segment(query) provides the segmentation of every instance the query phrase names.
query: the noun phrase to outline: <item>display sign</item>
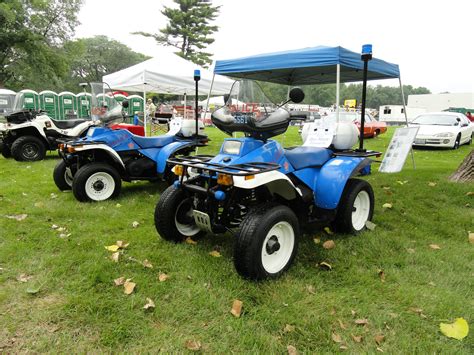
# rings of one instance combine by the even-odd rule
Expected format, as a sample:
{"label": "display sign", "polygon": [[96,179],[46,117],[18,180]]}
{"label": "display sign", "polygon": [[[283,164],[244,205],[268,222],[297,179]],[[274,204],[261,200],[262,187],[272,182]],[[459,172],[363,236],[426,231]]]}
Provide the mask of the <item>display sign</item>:
{"label": "display sign", "polygon": [[46,104],[47,103],[54,103],[54,99],[52,98],[44,98]]}
{"label": "display sign", "polygon": [[353,99],[348,99],[350,100],[344,100],[344,107],[355,108],[357,104],[357,100]]}
{"label": "display sign", "polygon": [[408,127],[404,128],[400,128],[396,129],[383,160],[379,168],[379,172],[392,173],[400,172],[402,169],[409,153],[418,131],[420,127]]}
{"label": "display sign", "polygon": [[63,100],[64,104],[68,104],[69,105],[73,103],[71,99],[65,99]]}
{"label": "display sign", "polygon": [[4,99],[0,99],[0,105],[8,105],[8,100]]}
{"label": "display sign", "polygon": [[329,147],[332,143],[335,132],[335,122],[331,120],[316,120],[313,122],[307,123],[308,127],[307,137],[303,145],[304,146],[317,147],[321,147],[325,148]]}
{"label": "display sign", "polygon": [[26,98],[24,99],[25,103],[34,103],[34,102],[33,98]]}

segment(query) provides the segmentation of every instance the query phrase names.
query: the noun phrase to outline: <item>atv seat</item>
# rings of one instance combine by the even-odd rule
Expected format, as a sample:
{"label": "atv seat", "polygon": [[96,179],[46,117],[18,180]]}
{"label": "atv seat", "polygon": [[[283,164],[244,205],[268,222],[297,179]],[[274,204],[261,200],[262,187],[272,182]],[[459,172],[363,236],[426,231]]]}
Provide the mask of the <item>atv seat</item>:
{"label": "atv seat", "polygon": [[61,129],[69,129],[75,127],[80,124],[84,122],[88,121],[88,119],[77,119],[61,120],[57,120],[51,119],[51,120],[55,126]]}
{"label": "atv seat", "polygon": [[333,153],[332,150],[326,148],[314,147],[302,146],[293,148],[285,149],[285,155],[288,160],[296,171],[307,167],[316,167],[324,165],[332,156]]}
{"label": "atv seat", "polygon": [[149,148],[158,148],[162,147],[171,143],[175,140],[175,136],[171,135],[163,135],[155,137],[143,137],[135,135],[133,135],[132,138],[135,142],[139,146],[144,149]]}

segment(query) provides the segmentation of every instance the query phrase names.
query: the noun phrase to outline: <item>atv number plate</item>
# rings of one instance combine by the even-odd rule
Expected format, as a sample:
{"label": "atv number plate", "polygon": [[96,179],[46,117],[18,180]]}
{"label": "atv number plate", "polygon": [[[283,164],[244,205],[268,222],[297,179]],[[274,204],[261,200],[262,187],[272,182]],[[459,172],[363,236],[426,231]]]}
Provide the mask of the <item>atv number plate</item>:
{"label": "atv number plate", "polygon": [[211,224],[210,218],[208,214],[200,211],[194,210],[193,209],[193,214],[194,220],[197,226],[203,231],[210,232],[208,233],[213,233],[212,229]]}

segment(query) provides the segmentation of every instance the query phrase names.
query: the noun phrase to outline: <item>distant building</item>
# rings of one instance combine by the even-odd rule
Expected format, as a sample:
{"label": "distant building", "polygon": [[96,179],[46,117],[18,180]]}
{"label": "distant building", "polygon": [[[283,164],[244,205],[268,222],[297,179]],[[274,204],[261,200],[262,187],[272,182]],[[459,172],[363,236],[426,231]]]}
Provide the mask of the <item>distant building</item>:
{"label": "distant building", "polygon": [[[384,105],[379,107],[379,121],[385,122],[393,124],[402,124],[406,122],[405,117],[404,109],[403,105]],[[428,111],[424,108],[420,107],[414,107],[406,106],[407,114],[407,118],[409,122],[418,116],[418,115]]]}
{"label": "distant building", "polygon": [[444,93],[440,94],[432,94],[410,95],[408,97],[408,106],[414,107],[425,108],[427,112],[431,112],[442,111],[447,110],[451,108],[464,108],[469,110],[474,109],[474,93]]}

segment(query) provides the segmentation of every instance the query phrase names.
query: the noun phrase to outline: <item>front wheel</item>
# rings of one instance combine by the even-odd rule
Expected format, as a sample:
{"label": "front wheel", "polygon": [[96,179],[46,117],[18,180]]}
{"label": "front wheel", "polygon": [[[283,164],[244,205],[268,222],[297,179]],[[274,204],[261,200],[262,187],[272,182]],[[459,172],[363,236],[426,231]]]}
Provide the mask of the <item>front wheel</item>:
{"label": "front wheel", "polygon": [[356,179],[349,179],[339,202],[336,218],[333,224],[334,228],[339,232],[356,234],[365,229],[366,222],[372,220],[374,205],[374,194],[371,185],[364,180]]}
{"label": "front wheel", "polygon": [[84,202],[97,201],[103,201],[118,196],[121,189],[121,177],[117,170],[111,165],[104,163],[92,163],[84,166],[79,169],[73,178],[72,188],[74,195],[78,201]]}
{"label": "front wheel", "polygon": [[11,149],[11,153],[15,160],[20,161],[33,161],[44,160],[46,153],[46,149],[45,145],[41,139],[37,137],[33,136],[23,136],[16,139],[13,143]]}
{"label": "front wheel", "polygon": [[10,146],[4,143],[3,143],[1,151],[2,156],[5,158],[11,158],[12,155],[11,152]]}
{"label": "front wheel", "polygon": [[155,227],[158,233],[163,239],[177,243],[182,241],[189,237],[197,237],[203,233],[194,221],[192,199],[185,191],[172,185],[167,188],[161,195],[155,209],[154,217]]}
{"label": "front wheel", "polygon": [[460,146],[460,144],[461,136],[459,135],[457,136],[452,149],[455,150],[459,148]]}
{"label": "front wheel", "polygon": [[57,163],[54,169],[53,174],[53,178],[56,185],[61,191],[71,190],[73,182],[73,175],[72,168],[66,165],[66,163],[62,160]]}
{"label": "front wheel", "polygon": [[256,280],[260,280],[268,278],[275,278],[279,276],[290,267],[295,257],[297,249],[299,233],[299,227],[297,218],[291,209],[285,206],[266,203],[252,210],[246,215],[236,236],[234,248],[234,264],[237,271],[243,277]]}

